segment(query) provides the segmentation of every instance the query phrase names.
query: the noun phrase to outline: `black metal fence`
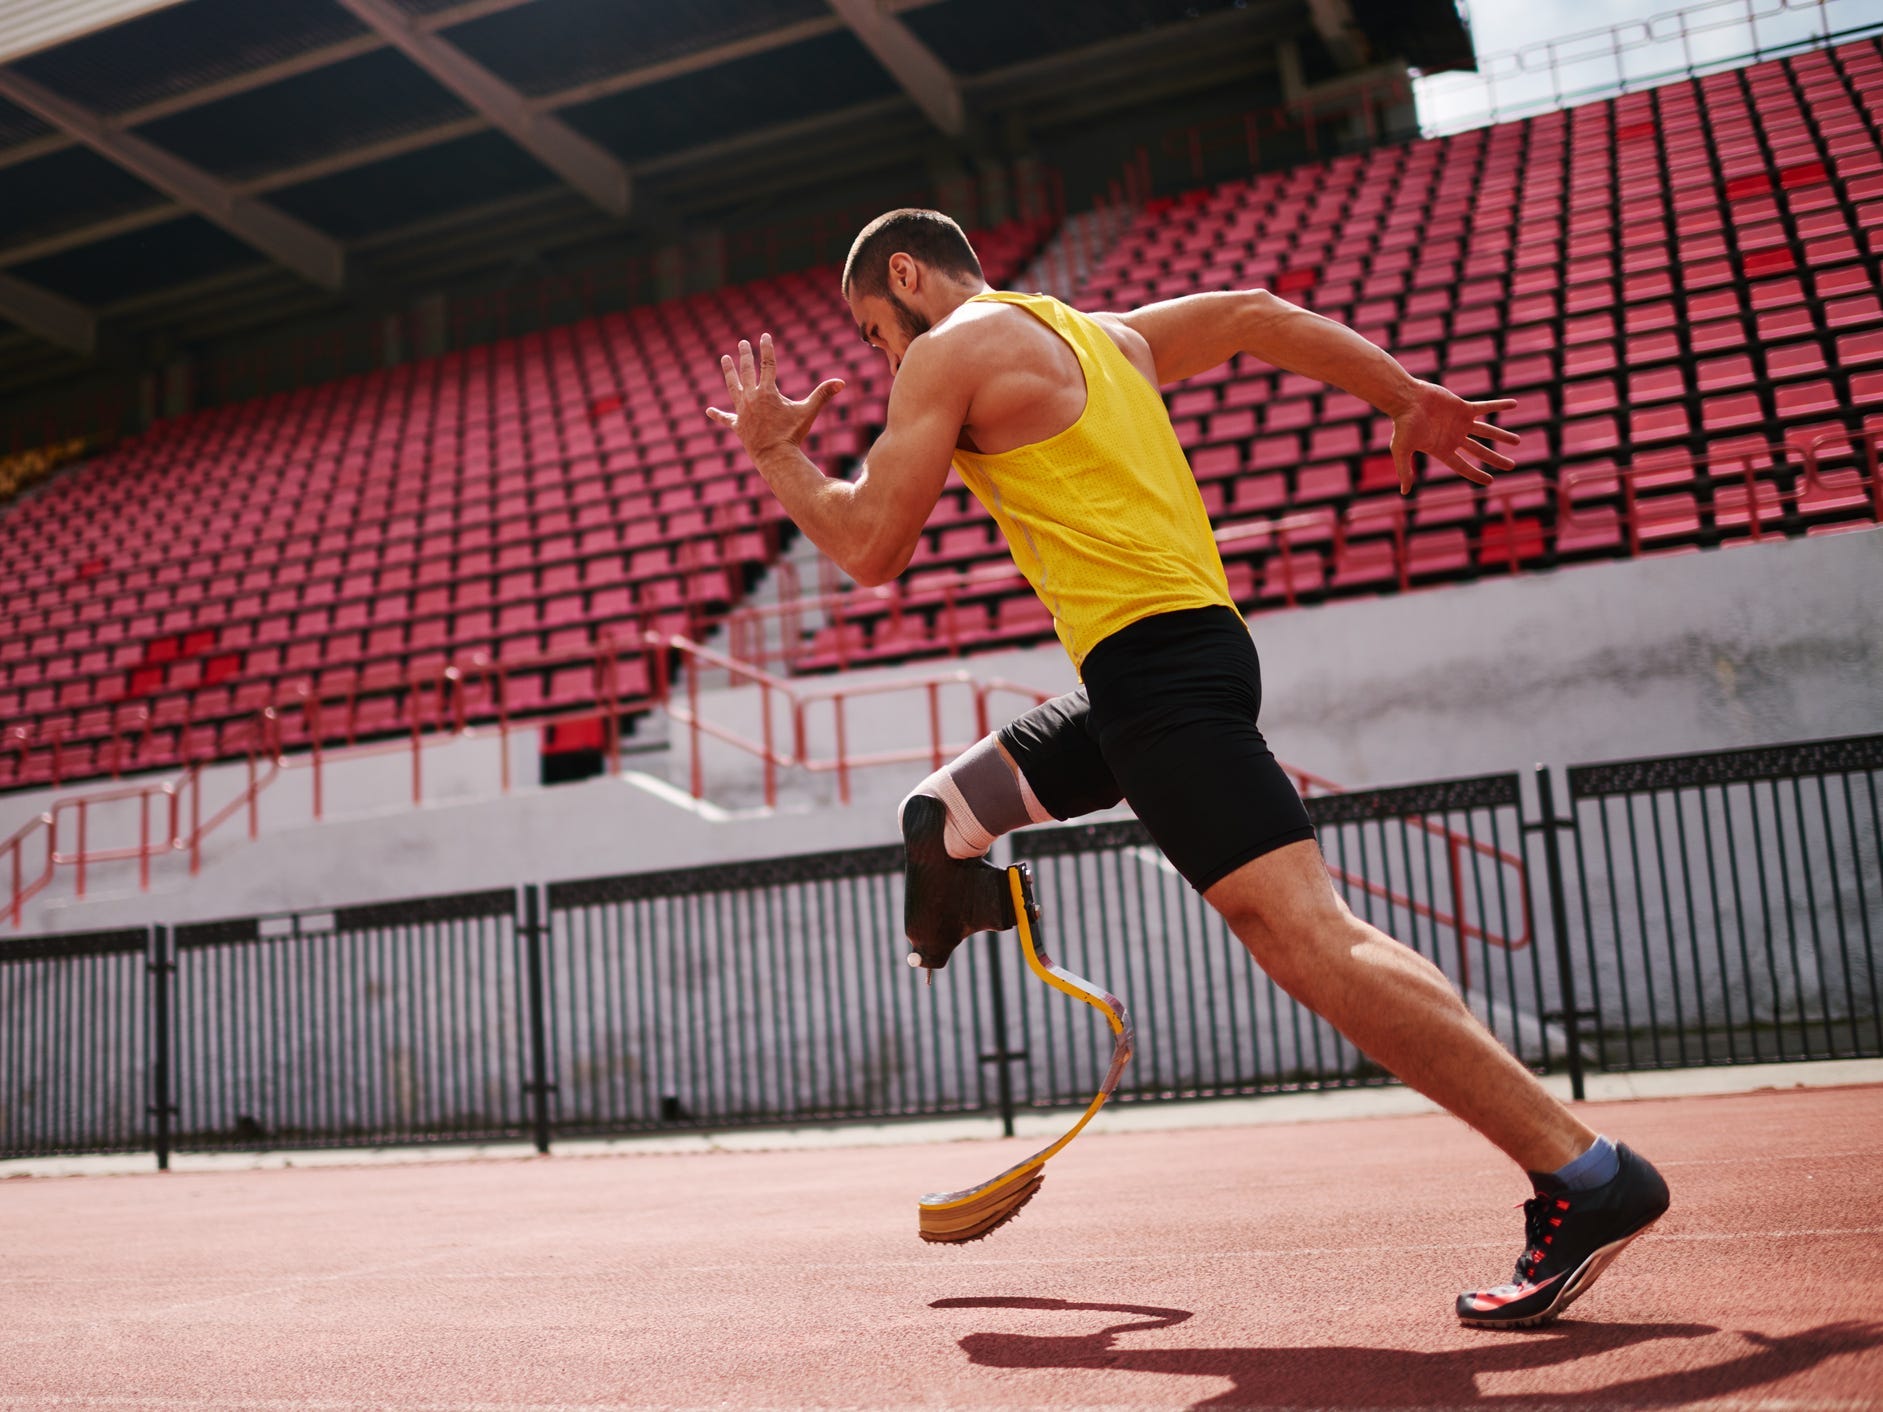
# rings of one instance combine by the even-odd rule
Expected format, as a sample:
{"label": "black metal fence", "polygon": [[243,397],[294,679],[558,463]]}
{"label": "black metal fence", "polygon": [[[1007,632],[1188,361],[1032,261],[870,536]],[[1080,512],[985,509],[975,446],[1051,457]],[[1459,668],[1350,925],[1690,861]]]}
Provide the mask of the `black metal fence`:
{"label": "black metal fence", "polygon": [[546,1028],[555,1072],[555,1130],[568,1135],[625,1132],[681,1124],[709,1126],[907,1116],[979,1110],[988,1102],[977,1057],[985,1039],[972,956],[936,988],[918,987],[903,962],[901,848],[882,847],[663,873],[552,884],[547,890]]}
{"label": "black metal fence", "polygon": [[[1085,1103],[1098,1085],[1111,1043],[1099,1017],[1026,979],[1007,934],[966,945],[930,988],[903,964],[901,850],[886,847],[265,917],[0,942],[0,1156],[139,1150],[213,1150],[529,1139],[545,1152],[555,1136],[1001,1111]],[[1567,1071],[1579,1096],[1584,1067],[1626,1069],[1883,1054],[1879,1028],[1883,926],[1882,736],[1568,769],[1566,817],[1556,814],[1557,776],[1493,775],[1310,799],[1323,853],[1352,910],[1436,962],[1501,1041],[1536,1071]],[[1022,831],[1009,846],[1036,869],[1048,950],[1127,999],[1137,1024],[1139,1052],[1117,1097],[1134,1101],[1382,1083],[1390,1077],[1267,979],[1131,820]]]}
{"label": "black metal fence", "polygon": [[1593,1014],[1591,1034],[1608,1069],[1641,1069],[1870,1055],[1879,1053],[1879,943],[1883,943],[1883,870],[1880,866],[1878,778],[1883,771],[1883,735],[1777,747],[1575,767],[1567,771],[1576,877],[1565,927]]}
{"label": "black metal fence", "polygon": [[523,1137],[530,1129],[525,1109],[532,1013],[523,984],[530,973],[515,888],[479,893],[336,909],[330,912],[200,923],[159,930],[153,940],[174,994],[165,1057],[175,1145],[195,1149],[491,1140]]}
{"label": "black metal fence", "polygon": [[[1391,1080],[1326,1022],[1292,1000],[1249,960],[1226,926],[1162,857],[1141,822],[1127,821],[1029,831],[1014,837],[1014,854],[1036,861],[1050,949],[1075,972],[1098,977],[1131,1004],[1138,1024],[1138,1050],[1117,1096],[1122,1100],[1247,1094]],[[1511,774],[1313,798],[1308,801],[1326,862],[1354,912],[1438,963],[1507,1047],[1538,1069],[1551,1067],[1543,977],[1537,967],[1524,865],[1519,779]],[[1109,1053],[1100,1017],[1063,1006],[1016,976],[1009,984],[1008,1008],[1019,1016],[1029,1062],[1024,1072],[1024,1098],[1032,1103],[1070,1103],[1095,1091]]]}

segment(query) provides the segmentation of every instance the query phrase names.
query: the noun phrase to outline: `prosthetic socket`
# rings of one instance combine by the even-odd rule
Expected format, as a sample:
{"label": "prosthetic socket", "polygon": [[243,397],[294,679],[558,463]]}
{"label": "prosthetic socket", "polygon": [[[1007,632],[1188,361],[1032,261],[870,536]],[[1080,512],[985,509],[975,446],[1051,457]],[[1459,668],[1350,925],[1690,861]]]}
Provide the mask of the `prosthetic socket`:
{"label": "prosthetic socket", "polygon": [[909,963],[932,971],[942,968],[961,941],[976,932],[1011,929],[1015,922],[1005,871],[986,862],[985,855],[998,835],[1028,824],[1052,819],[992,735],[922,782],[901,804],[901,825],[906,849],[905,933],[913,948]]}

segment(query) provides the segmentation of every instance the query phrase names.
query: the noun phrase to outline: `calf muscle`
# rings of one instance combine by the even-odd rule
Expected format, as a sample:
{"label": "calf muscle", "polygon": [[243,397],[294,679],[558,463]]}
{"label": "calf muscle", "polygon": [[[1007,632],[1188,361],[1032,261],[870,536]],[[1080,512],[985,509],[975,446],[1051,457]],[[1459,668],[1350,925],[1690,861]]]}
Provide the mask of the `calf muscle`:
{"label": "calf muscle", "polygon": [[1328,1021],[1369,1058],[1482,1133],[1527,1171],[1555,1171],[1586,1149],[1596,1136],[1547,1091],[1474,1017],[1436,965],[1353,915],[1336,893],[1314,842],[1288,845],[1245,865],[1209,889],[1205,899],[1221,913],[1259,965],[1289,994]]}

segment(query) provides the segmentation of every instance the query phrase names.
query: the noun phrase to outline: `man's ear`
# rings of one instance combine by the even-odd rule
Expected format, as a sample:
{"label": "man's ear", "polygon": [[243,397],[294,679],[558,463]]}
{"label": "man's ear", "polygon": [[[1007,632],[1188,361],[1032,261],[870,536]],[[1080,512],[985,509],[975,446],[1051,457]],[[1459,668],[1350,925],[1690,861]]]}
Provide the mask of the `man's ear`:
{"label": "man's ear", "polygon": [[917,290],[920,285],[921,268],[906,252],[897,252],[891,256],[888,266],[890,289],[897,298],[903,297]]}

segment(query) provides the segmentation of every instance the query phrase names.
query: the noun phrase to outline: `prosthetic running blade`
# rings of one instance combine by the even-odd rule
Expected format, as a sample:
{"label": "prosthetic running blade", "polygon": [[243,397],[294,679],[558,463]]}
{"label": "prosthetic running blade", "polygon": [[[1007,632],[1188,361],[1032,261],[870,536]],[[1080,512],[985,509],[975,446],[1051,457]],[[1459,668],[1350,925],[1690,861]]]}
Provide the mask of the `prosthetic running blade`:
{"label": "prosthetic running blade", "polygon": [[1023,864],[1006,869],[1026,966],[1047,985],[1102,1011],[1115,1035],[1111,1065],[1097,1094],[1071,1129],[1047,1147],[982,1184],[960,1191],[925,1195],[920,1199],[918,1233],[925,1242],[954,1244],[978,1240],[1012,1219],[1042,1186],[1045,1164],[1084,1128],[1112,1094],[1132,1053],[1133,1027],[1119,999],[1055,964],[1036,942],[1035,929],[1040,919],[1029,867]]}

